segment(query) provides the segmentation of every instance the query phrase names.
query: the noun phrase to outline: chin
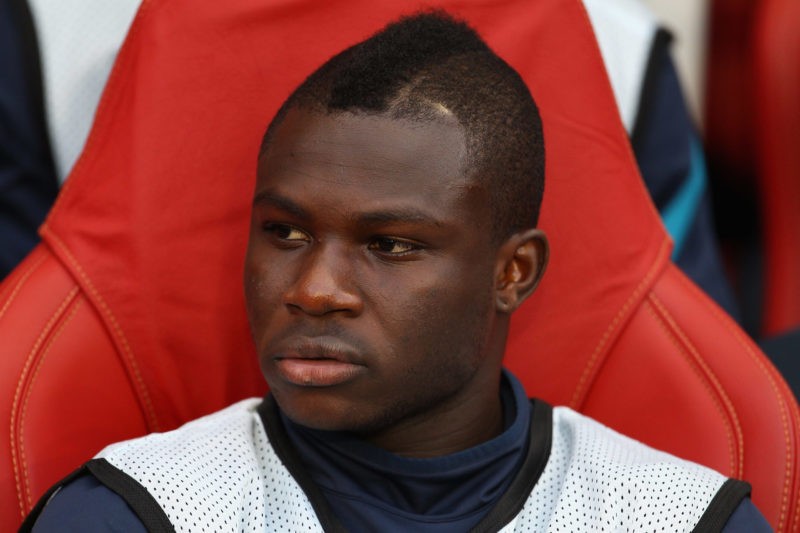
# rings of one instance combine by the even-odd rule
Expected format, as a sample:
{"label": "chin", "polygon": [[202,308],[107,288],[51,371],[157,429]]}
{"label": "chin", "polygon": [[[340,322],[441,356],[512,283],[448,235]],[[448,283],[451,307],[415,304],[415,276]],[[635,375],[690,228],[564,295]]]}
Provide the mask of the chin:
{"label": "chin", "polygon": [[364,415],[358,404],[354,404],[336,397],[325,392],[322,388],[320,391],[305,391],[296,393],[282,394],[273,390],[273,395],[282,412],[295,423],[315,430],[359,432],[364,425],[362,419]]}

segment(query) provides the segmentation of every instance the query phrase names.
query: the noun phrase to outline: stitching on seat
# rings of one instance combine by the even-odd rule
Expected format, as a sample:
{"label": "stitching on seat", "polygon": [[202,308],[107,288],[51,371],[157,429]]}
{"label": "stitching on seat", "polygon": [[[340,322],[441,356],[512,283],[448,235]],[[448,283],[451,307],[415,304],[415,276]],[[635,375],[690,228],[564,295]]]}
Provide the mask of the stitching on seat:
{"label": "stitching on seat", "polygon": [[[2,303],[7,301],[14,288],[25,274],[30,271],[32,266],[41,255],[41,251],[40,247],[34,247],[34,249],[14,268],[7,274],[5,278],[0,279],[0,307],[5,307]],[[0,317],[2,316],[2,312],[0,312]]]}
{"label": "stitching on seat", "polygon": [[24,284],[30,276],[42,263],[46,257],[45,255],[41,255],[37,260],[31,263],[25,271],[19,278],[16,284],[9,294],[8,298],[0,309],[0,319],[1,319],[14,300]]}
{"label": "stitching on seat", "polygon": [[[698,298],[699,289],[692,284],[682,275],[677,275],[676,279],[689,289],[689,293],[710,311],[733,336],[736,341],[743,347],[745,351],[758,366],[766,377],[775,395],[779,409],[784,435],[784,441],[786,446],[785,463],[785,473],[780,515],[777,530],[782,532],[789,504],[789,494],[793,476],[792,461],[792,445],[790,437],[787,416],[787,405],[771,372],[778,372],[767,368],[761,358],[756,355],[738,327],[733,327],[732,319],[725,315],[705,298]],[[800,517],[800,506],[799,504],[796,516]],[[799,425],[797,412],[793,416]],[[791,395],[790,391],[784,389],[784,394]]]}
{"label": "stitching on seat", "polygon": [[82,300],[75,298],[71,304],[71,308],[65,318],[59,324],[57,328],[50,337],[35,366],[32,377],[27,384],[22,405],[19,426],[19,432],[18,437],[19,443],[21,470],[23,474],[24,486],[27,499],[28,509],[33,508],[33,503],[29,479],[27,462],[23,440],[23,433],[27,411],[28,402],[35,382],[46,358],[52,347],[75,316],[78,309],[81,306]]}
{"label": "stitching on seat", "polygon": [[[795,531],[800,529],[800,504],[796,504],[794,517],[789,525],[789,530]],[[795,427],[800,428],[800,414],[796,411],[793,417],[795,421]]]}
{"label": "stitching on seat", "polygon": [[[787,531],[797,531],[800,527],[800,502],[795,504],[795,511],[794,516],[791,520],[787,525]],[[791,417],[794,421],[795,425],[795,428],[800,428],[800,410],[794,410]],[[787,391],[787,393],[792,394],[792,398],[794,394],[790,392],[792,391]],[[799,481],[795,476],[795,482]]]}
{"label": "stitching on seat", "polygon": [[[112,112],[119,99],[115,92],[109,92],[109,88],[119,84],[120,73],[130,61],[131,54],[129,42],[136,39],[142,24],[140,20],[145,17],[151,8],[152,2],[148,0],[142,0],[115,61],[96,109],[95,118],[82,151],[60,191],[59,197],[39,231],[42,237],[51,239],[62,252],[64,257],[73,267],[93,297],[96,304],[100,306],[104,316],[111,322],[113,331],[122,347],[122,355],[129,372],[133,374],[134,386],[141,401],[149,431],[160,431],[160,425],[147,388],[128,342],[115,317],[82,268],[58,235],[50,229],[49,222],[55,219],[73,189],[74,177],[88,165],[86,153],[97,150],[96,146],[110,138],[104,131],[113,123]],[[110,94],[115,97],[112,102]]]}
{"label": "stitching on seat", "polygon": [[10,435],[12,462],[13,466],[18,499],[20,506],[20,512],[23,518],[25,517],[25,510],[26,508],[19,475],[19,462],[15,436],[16,422],[16,414],[19,406],[20,396],[23,387],[31,365],[44,339],[49,333],[57,320],[62,316],[65,309],[78,293],[79,287],[74,287],[64,299],[60,305],[53,313],[48,321],[42,329],[26,360],[22,371],[19,376],[12,405],[10,425]]}
{"label": "stitching on seat", "polygon": [[[795,504],[795,514],[791,524],[789,524],[791,530],[795,531],[800,529],[800,504]],[[800,428],[800,413],[796,412],[794,413],[795,427]]]}
{"label": "stitching on seat", "polygon": [[673,332],[667,326],[663,318],[653,310],[653,306],[649,300],[644,303],[642,307],[648,312],[665,334],[671,343],[675,346],[682,357],[688,362],[691,369],[705,389],[712,400],[715,407],[724,423],[729,451],[729,463],[728,467],[730,472],[736,472],[735,452],[733,433],[725,411],[723,407],[720,403],[717,395],[696,365],[694,360],[688,354],[685,346],[680,343]]}
{"label": "stitching on seat", "polygon": [[645,276],[640,282],[606,329],[600,340],[586,364],[570,401],[570,407],[579,411],[584,401],[590,385],[588,376],[595,374],[599,368],[600,356],[613,331],[617,329],[623,317],[627,314],[630,307],[637,301],[644,290],[651,286],[656,273],[660,271],[670,248],[670,241],[665,239],[662,243],[655,260]]}
{"label": "stitching on seat", "polygon": [[[790,528],[794,530],[800,529],[800,504],[796,504],[795,513],[792,524],[790,524]],[[795,426],[800,428],[800,414],[796,410],[794,414]]]}
{"label": "stitching on seat", "polygon": [[93,297],[95,302],[100,306],[102,313],[112,325],[112,329],[123,348],[122,353],[123,357],[134,377],[134,381],[139,396],[142,401],[150,432],[159,431],[159,425],[156,413],[150,397],[148,389],[137,364],[132,350],[123,331],[112,312],[83,269],[60,238],[52,232],[47,231],[47,236],[53,240],[78,274]]}
{"label": "stitching on seat", "polygon": [[25,273],[29,271],[34,263],[41,255],[41,249],[37,246],[32,249],[28,255],[13,268],[9,271],[5,278],[0,278],[0,303],[4,302],[8,299],[13,288],[19,281]]}
{"label": "stitching on seat", "polygon": [[660,312],[690,354],[694,357],[695,361],[706,374],[706,378],[711,380],[716,390],[716,394],[722,399],[735,430],[737,448],[732,448],[732,459],[737,458],[735,468],[730,468],[736,478],[742,478],[744,470],[744,444],[743,431],[737,415],[735,407],[717,377],[699,353],[687,336],[685,332],[677,323],[672,315],[652,290],[648,297]]}

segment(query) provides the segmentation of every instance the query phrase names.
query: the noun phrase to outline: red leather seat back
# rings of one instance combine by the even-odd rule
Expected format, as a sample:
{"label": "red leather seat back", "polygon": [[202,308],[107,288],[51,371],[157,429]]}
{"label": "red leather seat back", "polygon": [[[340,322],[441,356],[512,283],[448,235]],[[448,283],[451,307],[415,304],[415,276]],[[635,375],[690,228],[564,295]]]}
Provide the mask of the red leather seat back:
{"label": "red leather seat back", "polygon": [[[2,516],[13,526],[49,484],[111,440],[172,427],[264,389],[250,342],[243,309],[241,273],[256,160],[261,134],[280,103],[306,75],[336,51],[371,34],[387,21],[411,9],[406,1],[333,0],[327,3],[188,0],[145,0],[112,72],[85,149],[42,231],[44,243],[0,289],[0,339],[14,339],[8,354],[0,360],[2,384],[0,405],[11,421],[11,439],[0,450],[14,475],[2,480],[3,505],[17,509]],[[560,0],[479,2],[435,1],[470,21],[526,79],[541,109],[547,147],[547,183],[541,224],[552,240],[552,262],[540,289],[514,317],[506,364],[522,379],[531,394],[578,408],[633,436],[753,482],[756,502],[775,526],[785,531],[798,526],[798,409],[785,385],[766,360],[733,324],[669,264],[669,242],[638,174],[585,12],[580,2]]]}
{"label": "red leather seat back", "polygon": [[800,327],[800,3],[794,0],[762,0],[759,5],[754,34],[753,79],[755,83],[755,97],[749,108],[753,110],[758,158],[758,182],[761,195],[762,219],[764,234],[765,287],[763,327],[766,334],[774,334]]}

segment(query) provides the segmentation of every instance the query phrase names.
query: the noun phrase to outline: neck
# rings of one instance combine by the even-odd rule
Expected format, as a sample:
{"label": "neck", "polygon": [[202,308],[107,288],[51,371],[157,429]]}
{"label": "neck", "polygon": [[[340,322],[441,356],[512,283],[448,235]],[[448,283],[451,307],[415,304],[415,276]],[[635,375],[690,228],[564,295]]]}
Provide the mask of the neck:
{"label": "neck", "polygon": [[419,458],[437,457],[454,453],[476,446],[498,436],[503,430],[503,411],[500,396],[500,378],[499,371],[492,379],[475,387],[470,387],[469,391],[455,395],[442,402],[436,409],[411,417],[383,431],[361,436],[372,444],[400,456]]}

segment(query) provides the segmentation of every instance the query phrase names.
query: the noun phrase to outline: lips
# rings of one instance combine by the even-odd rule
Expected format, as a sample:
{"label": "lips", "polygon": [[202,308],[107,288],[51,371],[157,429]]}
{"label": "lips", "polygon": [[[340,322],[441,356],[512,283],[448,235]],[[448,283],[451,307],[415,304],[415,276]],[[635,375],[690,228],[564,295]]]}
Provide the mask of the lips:
{"label": "lips", "polygon": [[362,359],[356,351],[349,346],[333,339],[319,338],[297,340],[279,348],[271,357],[279,375],[286,382],[303,387],[329,387],[343,384],[354,379],[366,370],[366,366],[361,363]]}

